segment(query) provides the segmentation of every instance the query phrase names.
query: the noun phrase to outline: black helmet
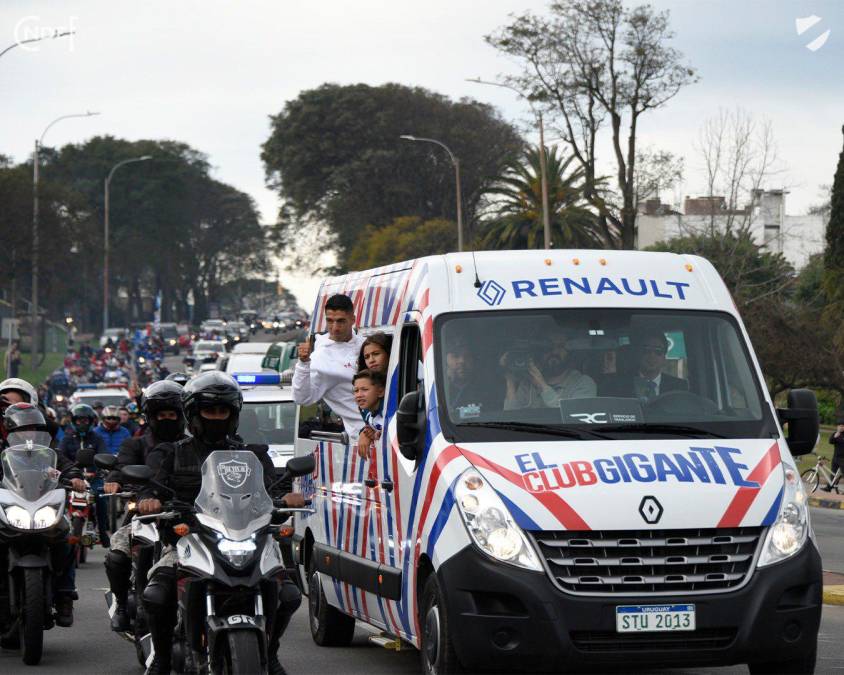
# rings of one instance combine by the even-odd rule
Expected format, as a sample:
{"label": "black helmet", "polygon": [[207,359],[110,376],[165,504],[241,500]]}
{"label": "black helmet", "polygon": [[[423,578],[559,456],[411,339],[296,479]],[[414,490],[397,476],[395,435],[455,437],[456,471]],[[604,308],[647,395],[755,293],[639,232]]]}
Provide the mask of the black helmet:
{"label": "black helmet", "polygon": [[6,410],[4,416],[4,425],[7,432],[11,433],[19,431],[47,431],[46,419],[40,409],[35,406],[28,403],[19,403],[9,406]]}
{"label": "black helmet", "polygon": [[[185,420],[182,401],[183,388],[175,382],[164,380],[153,383],[143,391],[142,410],[155,438],[160,441],[176,441],[184,435]],[[157,413],[163,410],[171,410],[177,413],[179,419],[173,419],[157,420]]]}
{"label": "black helmet", "polygon": [[[71,425],[76,432],[80,434],[85,435],[92,430],[97,423],[98,418],[97,414],[91,406],[82,403],[78,403],[72,407],[70,411],[71,419]],[[81,421],[87,419],[87,425]]]}
{"label": "black helmet", "polygon": [[186,373],[180,372],[174,372],[166,376],[165,381],[170,381],[175,382],[184,387],[190,379]]}
{"label": "black helmet", "polygon": [[[192,434],[206,443],[215,444],[223,442],[227,436],[231,436],[236,433],[239,415],[243,401],[241,390],[236,381],[229,375],[220,371],[208,371],[191,379],[183,389],[183,397],[184,411]],[[202,417],[199,411],[216,406],[227,406],[230,411],[229,417],[218,424]]]}

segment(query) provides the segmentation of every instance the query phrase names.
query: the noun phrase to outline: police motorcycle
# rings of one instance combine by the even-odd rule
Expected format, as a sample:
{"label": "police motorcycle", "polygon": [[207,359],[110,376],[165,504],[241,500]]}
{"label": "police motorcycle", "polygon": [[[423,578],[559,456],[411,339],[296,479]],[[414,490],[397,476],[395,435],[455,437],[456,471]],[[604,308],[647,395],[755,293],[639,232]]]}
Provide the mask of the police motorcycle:
{"label": "police motorcycle", "polygon": [[[129,490],[109,494],[105,497],[126,500],[124,525],[128,521],[131,528],[132,571],[130,577],[130,588],[128,596],[127,611],[130,622],[130,629],[120,635],[134,644],[138,660],[141,666],[146,666],[149,649],[144,650],[144,644],[149,644],[150,638],[141,596],[147,583],[150,568],[159,559],[162,548],[157,527],[154,523],[141,521],[136,515],[137,493]],[[117,462],[117,457],[107,453],[94,455],[93,460],[98,469],[106,471],[113,470]],[[117,603],[111,591],[106,589],[104,595],[110,619],[114,615]]]}
{"label": "police motorcycle", "polygon": [[7,575],[8,598],[0,598],[0,602],[8,602],[12,624],[7,638],[17,625],[23,662],[29,666],[40,663],[43,649],[43,631],[54,627],[52,588],[54,570],[50,547],[65,540],[69,531],[69,523],[65,515],[66,489],[61,487],[56,452],[49,447],[51,440],[49,433],[36,431],[9,433],[9,447],[2,452],[3,481],[0,490],[0,542],[8,551],[7,566],[0,573]]}
{"label": "police motorcycle", "polygon": [[[279,546],[274,536],[282,522],[295,512],[314,513],[310,508],[276,508],[264,484],[262,464],[254,452],[238,450],[217,450],[208,455],[201,468],[201,489],[193,505],[175,500],[164,502],[162,513],[135,517],[140,522],[157,521],[159,529],[168,528],[177,535],[178,620],[174,636],[172,667],[176,672],[223,673],[253,675],[267,672],[267,623],[273,617],[265,614],[264,599],[274,612],[278,591],[276,577],[285,567]],[[152,480],[153,470],[145,465],[131,465],[123,468],[122,473],[130,482],[147,482],[166,492],[173,492]],[[291,477],[309,475],[314,469],[313,455],[289,459],[282,481]]]}

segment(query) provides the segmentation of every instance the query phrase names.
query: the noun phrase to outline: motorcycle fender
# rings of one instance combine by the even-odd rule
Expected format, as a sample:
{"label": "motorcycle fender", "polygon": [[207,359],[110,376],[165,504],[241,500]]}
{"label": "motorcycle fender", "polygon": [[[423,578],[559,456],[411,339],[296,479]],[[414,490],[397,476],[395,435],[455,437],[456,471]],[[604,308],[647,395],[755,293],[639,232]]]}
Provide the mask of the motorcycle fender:
{"label": "motorcycle fender", "polygon": [[192,570],[200,574],[210,576],[214,576],[215,565],[211,551],[207,547],[198,536],[192,534],[181,538],[177,544],[177,549],[180,567]]}
{"label": "motorcycle fender", "polygon": [[279,545],[275,540],[268,536],[261,556],[260,565],[261,575],[265,577],[269,576],[284,568],[284,564]]}
{"label": "motorcycle fender", "polygon": [[9,569],[22,568],[45,568],[49,569],[51,566],[49,556],[46,551],[40,554],[27,554],[20,556],[16,555],[13,549],[9,553]]}
{"label": "motorcycle fender", "polygon": [[131,525],[131,536],[136,539],[140,539],[149,543],[155,543],[159,538],[157,529],[154,524],[141,522],[136,519],[133,519]]}
{"label": "motorcycle fender", "polygon": [[225,643],[229,632],[249,630],[257,634],[262,661],[266,666],[267,641],[266,620],[262,615],[258,617],[247,615],[232,615],[227,617],[221,617],[211,616],[206,618],[206,629],[209,645],[209,652],[216,660],[218,653],[218,646]]}

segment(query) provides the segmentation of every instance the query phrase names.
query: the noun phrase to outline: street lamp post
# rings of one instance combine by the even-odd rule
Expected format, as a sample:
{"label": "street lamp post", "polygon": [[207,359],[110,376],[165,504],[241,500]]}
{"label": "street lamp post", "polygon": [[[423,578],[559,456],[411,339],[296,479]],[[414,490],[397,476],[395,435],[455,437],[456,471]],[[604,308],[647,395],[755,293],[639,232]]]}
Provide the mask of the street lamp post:
{"label": "street lamp post", "polygon": [[487,81],[476,78],[468,78],[470,82],[510,89],[528,102],[537,118],[540,138],[539,149],[541,192],[545,249],[551,249],[551,236],[549,202],[547,167],[545,148],[543,115],[541,110],[534,108],[530,98],[517,88],[504,83]]}
{"label": "street lamp post", "polygon": [[17,41],[9,46],[0,51],[0,57],[1,57],[16,47],[29,43],[37,42],[46,39],[53,39],[75,35],[75,30],[69,30],[63,31],[57,30],[49,35],[44,35]]}
{"label": "street lamp post", "polygon": [[105,333],[109,326],[109,235],[110,223],[109,219],[110,203],[110,183],[117,169],[127,164],[145,161],[152,159],[152,156],[146,155],[140,157],[123,160],[112,167],[104,183],[104,256],[103,279],[103,333]]}
{"label": "street lamp post", "polygon": [[464,244],[462,215],[462,199],[461,188],[460,165],[459,160],[449,148],[442,142],[434,139],[417,137],[410,135],[401,135],[401,139],[414,142],[423,142],[432,143],[441,147],[448,153],[454,167],[455,173],[457,222],[458,230],[458,251],[462,253]]}
{"label": "street lamp post", "polygon": [[53,120],[44,130],[40,139],[36,139],[33,160],[33,214],[32,237],[32,274],[31,291],[32,295],[30,311],[31,353],[31,365],[34,372],[36,365],[36,328],[38,321],[37,309],[38,305],[39,242],[39,156],[45,135],[53,125],[65,119],[95,116],[100,113],[90,112],[64,115]]}

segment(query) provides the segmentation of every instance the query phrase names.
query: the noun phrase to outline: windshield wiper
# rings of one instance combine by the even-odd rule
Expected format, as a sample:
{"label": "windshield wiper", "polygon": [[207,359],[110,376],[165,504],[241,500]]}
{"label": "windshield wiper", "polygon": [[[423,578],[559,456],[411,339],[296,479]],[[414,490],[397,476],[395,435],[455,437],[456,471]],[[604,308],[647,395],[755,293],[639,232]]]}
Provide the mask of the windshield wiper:
{"label": "windshield wiper", "polygon": [[684,437],[695,437],[726,438],[725,436],[713,432],[709,430],[687,425],[634,423],[627,424],[601,425],[601,432],[620,432],[645,433],[650,432],[658,434],[671,434]]}
{"label": "windshield wiper", "polygon": [[600,433],[586,429],[573,429],[554,426],[531,423],[510,421],[511,422],[492,421],[488,422],[467,422],[458,424],[457,427],[468,427],[498,429],[546,434],[578,439],[582,439],[588,436],[604,440],[608,440],[608,438]]}

